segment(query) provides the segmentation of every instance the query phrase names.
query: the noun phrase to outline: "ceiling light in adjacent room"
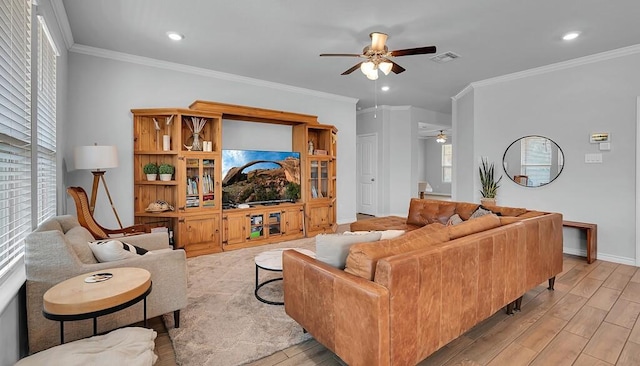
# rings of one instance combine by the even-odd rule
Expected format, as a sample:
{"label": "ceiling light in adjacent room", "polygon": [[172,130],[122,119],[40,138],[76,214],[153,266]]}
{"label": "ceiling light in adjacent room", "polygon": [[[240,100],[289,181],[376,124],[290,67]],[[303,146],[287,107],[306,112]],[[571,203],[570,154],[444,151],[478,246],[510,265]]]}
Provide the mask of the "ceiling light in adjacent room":
{"label": "ceiling light in adjacent room", "polygon": [[176,32],[170,31],[166,33],[168,37],[172,40],[176,41],[180,41],[180,40],[184,39],[184,37],[183,35]]}
{"label": "ceiling light in adjacent room", "polygon": [[436,137],[436,141],[437,143],[444,144],[446,142],[447,138],[445,134],[444,134],[442,130],[441,130],[439,134]]}
{"label": "ceiling light in adjacent room", "polygon": [[382,86],[381,89],[383,91],[388,91],[390,89],[389,86]]}
{"label": "ceiling light in adjacent room", "polygon": [[566,33],[563,37],[562,36],[563,40],[568,41],[576,39],[580,34],[580,32],[574,31]]}

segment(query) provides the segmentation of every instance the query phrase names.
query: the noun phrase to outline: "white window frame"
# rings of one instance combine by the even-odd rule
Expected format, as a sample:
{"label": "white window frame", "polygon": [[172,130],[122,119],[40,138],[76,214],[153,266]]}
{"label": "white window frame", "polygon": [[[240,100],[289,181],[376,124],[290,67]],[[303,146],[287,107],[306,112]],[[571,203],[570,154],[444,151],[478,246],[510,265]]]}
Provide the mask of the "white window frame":
{"label": "white window frame", "polygon": [[[36,25],[36,6],[29,0],[3,0],[0,10],[0,104],[0,313],[4,311],[26,279],[24,263],[24,238],[41,222],[57,214],[57,142],[56,138],[57,74],[57,58],[60,54],[42,16],[38,16],[39,21]],[[12,198],[6,187],[11,187],[17,193]],[[14,221],[20,224],[12,228]],[[3,257],[3,253],[12,255]]]}
{"label": "white window frame", "polygon": [[[443,144],[441,148],[441,156],[442,178],[442,183],[451,183],[452,179],[452,161],[453,163],[452,157],[453,153],[452,148],[452,144]],[[449,155],[449,163],[446,162],[446,156]],[[447,175],[446,171],[449,172],[447,180]]]}

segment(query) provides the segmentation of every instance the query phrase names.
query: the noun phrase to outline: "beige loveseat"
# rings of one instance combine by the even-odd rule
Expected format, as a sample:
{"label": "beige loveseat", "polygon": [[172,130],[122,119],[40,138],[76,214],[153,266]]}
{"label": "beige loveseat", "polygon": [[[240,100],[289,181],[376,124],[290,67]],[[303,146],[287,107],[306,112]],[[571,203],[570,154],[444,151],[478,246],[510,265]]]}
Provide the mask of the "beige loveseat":
{"label": "beige loveseat", "polygon": [[[43,315],[43,295],[52,286],[69,278],[92,272],[103,272],[110,268],[121,267],[136,267],[146,269],[151,273],[152,291],[147,299],[147,314],[149,318],[167,313],[174,312],[176,326],[179,326],[179,310],[187,306],[187,281],[186,258],[183,250],[167,250],[112,262],[98,263],[87,243],[95,238],[72,216],[58,216],[44,222],[26,238],[25,262],[26,266],[27,318],[29,346],[30,354],[60,344],[59,322],[46,319]],[[141,302],[130,307],[112,314],[99,317],[97,322],[100,333],[141,321],[143,312],[143,303]],[[166,233],[152,233],[121,238],[122,241],[153,251],[163,249],[170,249]],[[65,342],[90,336],[93,332],[92,319],[64,322]]]}
{"label": "beige loveseat", "polygon": [[[500,216],[490,213],[478,218],[471,218],[479,205],[470,203],[414,200],[408,218],[387,218],[364,223],[371,229],[395,228],[409,230],[406,234],[393,239],[355,244],[350,247],[344,271],[293,250],[283,252],[285,311],[319,342],[334,352],[351,366],[414,365],[504,307],[510,312],[514,305],[518,307],[524,293],[548,280],[551,289],[555,278],[563,269],[562,234],[562,215],[515,208],[492,207]],[[455,213],[465,221],[447,228],[446,223]],[[363,225],[352,225],[352,229],[364,229]]]}

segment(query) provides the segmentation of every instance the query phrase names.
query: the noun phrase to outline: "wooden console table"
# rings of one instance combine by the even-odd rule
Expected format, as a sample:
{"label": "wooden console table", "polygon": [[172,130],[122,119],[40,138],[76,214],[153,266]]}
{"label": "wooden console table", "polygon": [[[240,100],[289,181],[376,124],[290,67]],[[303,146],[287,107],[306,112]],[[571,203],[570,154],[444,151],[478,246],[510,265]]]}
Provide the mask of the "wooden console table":
{"label": "wooden console table", "polygon": [[568,227],[581,229],[586,231],[587,251],[587,263],[590,264],[597,259],[597,224],[586,223],[571,221],[563,221],[563,226]]}

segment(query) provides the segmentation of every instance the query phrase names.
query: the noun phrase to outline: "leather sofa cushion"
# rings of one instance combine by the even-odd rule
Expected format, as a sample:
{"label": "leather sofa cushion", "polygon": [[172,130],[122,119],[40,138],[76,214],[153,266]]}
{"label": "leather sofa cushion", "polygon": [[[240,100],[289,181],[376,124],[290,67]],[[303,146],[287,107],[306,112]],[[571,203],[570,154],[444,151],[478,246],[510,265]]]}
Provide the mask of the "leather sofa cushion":
{"label": "leather sofa cushion", "polygon": [[512,223],[521,221],[523,219],[519,217],[505,216],[501,216],[499,218],[502,226],[503,225],[507,225]]}
{"label": "leather sofa cushion", "polygon": [[406,218],[402,217],[394,216],[389,216],[387,217],[379,217],[357,221],[350,224],[350,231],[367,231],[390,230],[412,230],[418,228],[411,225],[406,225]]}
{"label": "leather sofa cushion", "polygon": [[546,214],[545,212],[535,211],[528,211],[518,216],[519,219],[523,219],[536,217],[541,216]]}
{"label": "leather sofa cushion", "polygon": [[459,215],[462,220],[469,220],[471,216],[477,209],[480,205],[478,204],[462,202],[457,202],[456,205],[455,213]]}
{"label": "leather sofa cushion", "polygon": [[434,223],[412,231],[394,239],[382,240],[372,243],[363,243],[355,244],[350,247],[346,262],[345,272],[361,277],[368,280],[373,280],[378,260],[386,257],[411,251],[448,241],[448,233],[445,226],[439,223]]}
{"label": "leather sofa cushion", "polygon": [[499,217],[494,214],[489,214],[473,219],[464,222],[458,225],[448,227],[448,231],[450,240],[452,240],[479,232],[491,229],[502,225]]}
{"label": "leather sofa cushion", "polygon": [[417,225],[422,226],[433,223],[438,222],[442,224],[446,224],[449,218],[455,213],[456,207],[456,203],[454,202],[431,200],[423,200],[413,198],[415,199],[411,199],[407,221],[406,221],[408,225]]}
{"label": "leather sofa cushion", "polygon": [[486,208],[497,214],[504,216],[518,216],[523,214],[527,212],[527,208],[516,208],[508,207],[496,206],[488,205],[484,207]]}

